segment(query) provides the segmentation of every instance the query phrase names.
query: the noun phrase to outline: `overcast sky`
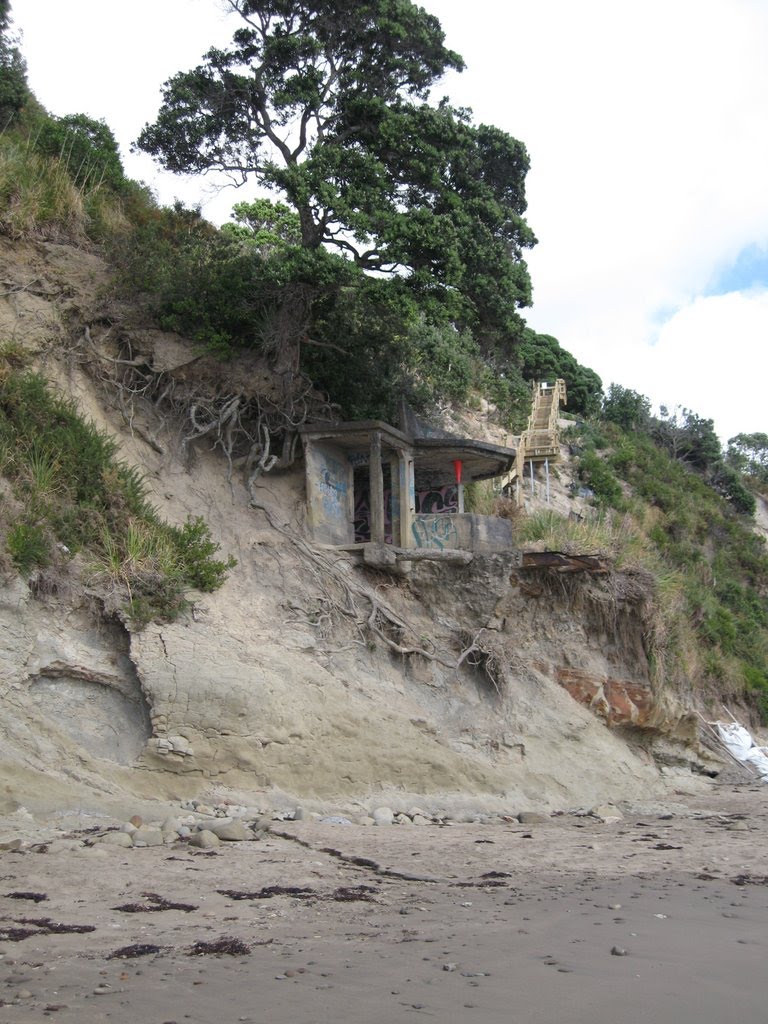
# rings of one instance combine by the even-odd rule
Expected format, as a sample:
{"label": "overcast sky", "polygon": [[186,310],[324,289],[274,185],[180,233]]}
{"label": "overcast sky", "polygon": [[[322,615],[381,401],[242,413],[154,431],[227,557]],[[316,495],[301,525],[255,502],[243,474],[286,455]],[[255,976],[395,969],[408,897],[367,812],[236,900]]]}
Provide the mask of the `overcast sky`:
{"label": "overcast sky", "polygon": [[[449,44],[466,58],[466,72],[450,76],[436,93],[473,108],[477,121],[495,124],[524,141],[531,155],[528,220],[540,242],[529,255],[535,306],[525,314],[536,331],[551,334],[608,383],[614,381],[670,406],[684,406],[713,419],[723,440],[738,432],[768,431],[768,70],[768,2],[762,0],[429,0],[423,5],[441,19]],[[228,42],[235,22],[211,0],[11,0],[33,90],[52,114],[82,112],[107,121],[119,140],[128,175],[152,183],[162,201],[201,202],[206,215],[220,223],[244,191],[215,195],[205,181],[160,175],[149,158],[130,156],[129,145],[158,109],[160,84],[176,71],[192,67],[210,44]]]}

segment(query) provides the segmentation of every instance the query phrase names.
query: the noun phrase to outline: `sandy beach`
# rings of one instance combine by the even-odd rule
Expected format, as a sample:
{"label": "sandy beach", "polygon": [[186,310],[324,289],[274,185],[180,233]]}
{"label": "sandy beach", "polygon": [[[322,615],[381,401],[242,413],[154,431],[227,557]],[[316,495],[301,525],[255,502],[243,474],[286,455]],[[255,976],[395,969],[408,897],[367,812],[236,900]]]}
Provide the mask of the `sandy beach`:
{"label": "sandy beach", "polygon": [[314,1024],[331,1021],[385,1024],[425,1017],[446,1021],[594,1024],[601,1021],[764,1024],[768,1017],[768,869],[766,791],[728,784],[700,797],[682,796],[606,824],[584,814],[564,813],[535,826],[514,822],[385,828],[277,821],[258,841],[225,843],[213,850],[197,850],[184,843],[141,849],[79,845],[81,836],[0,852],[0,1023],[22,1024],[47,1018],[64,1023],[140,1021],[150,1024]]}

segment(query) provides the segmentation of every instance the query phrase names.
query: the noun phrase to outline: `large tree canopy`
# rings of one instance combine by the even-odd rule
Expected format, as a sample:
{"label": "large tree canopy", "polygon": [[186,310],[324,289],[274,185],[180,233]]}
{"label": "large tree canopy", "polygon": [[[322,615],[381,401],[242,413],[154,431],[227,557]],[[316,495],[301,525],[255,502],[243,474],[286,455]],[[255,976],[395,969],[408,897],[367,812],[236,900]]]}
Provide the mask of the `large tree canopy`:
{"label": "large tree canopy", "polygon": [[446,70],[463,68],[462,58],[446,47],[438,19],[406,0],[226,0],[240,22],[229,49],[211,49],[197,68],[177,74],[166,83],[157,122],[144,128],[137,144],[174,172],[226,171],[238,184],[248,181],[272,191],[298,217],[298,245],[305,255],[296,265],[276,316],[275,343],[278,369],[296,365],[298,344],[307,338],[313,300],[335,287],[327,255],[338,253],[337,288],[350,285],[350,273],[404,282],[419,302],[435,305],[460,329],[469,329],[487,351],[521,332],[522,324],[516,310],[530,302],[530,282],[521,251],[536,241],[525,221],[524,181],[529,161],[523,144],[496,128],[473,124],[467,111],[428,102],[430,89]]}

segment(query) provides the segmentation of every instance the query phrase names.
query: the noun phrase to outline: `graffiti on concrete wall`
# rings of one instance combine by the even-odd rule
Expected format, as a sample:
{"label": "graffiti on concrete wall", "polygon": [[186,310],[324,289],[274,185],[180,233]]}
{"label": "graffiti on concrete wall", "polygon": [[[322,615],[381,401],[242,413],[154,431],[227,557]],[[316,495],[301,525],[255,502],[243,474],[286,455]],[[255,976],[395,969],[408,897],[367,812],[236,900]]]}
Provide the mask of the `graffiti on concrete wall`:
{"label": "graffiti on concrete wall", "polygon": [[[417,514],[424,514],[440,518],[458,512],[458,489],[455,484],[420,491],[415,494],[415,510]],[[356,544],[370,541],[371,534],[370,519],[370,496],[368,487],[355,487],[354,518],[354,534]],[[396,495],[389,489],[384,490],[385,543],[393,543],[393,532],[392,528],[393,518],[399,516],[399,503]],[[441,526],[433,535],[439,540],[441,530],[448,529]],[[438,547],[438,543],[422,543],[423,547]],[[443,546],[450,547],[454,544],[448,543]]]}
{"label": "graffiti on concrete wall", "polygon": [[455,519],[452,515],[438,514],[431,515],[417,515],[412,524],[412,531],[417,548],[434,548],[440,550],[457,548],[459,543],[458,532]]}
{"label": "graffiti on concrete wall", "polygon": [[450,513],[458,512],[458,487],[453,484],[441,487],[418,491],[416,495],[415,509],[417,513],[429,514]]}

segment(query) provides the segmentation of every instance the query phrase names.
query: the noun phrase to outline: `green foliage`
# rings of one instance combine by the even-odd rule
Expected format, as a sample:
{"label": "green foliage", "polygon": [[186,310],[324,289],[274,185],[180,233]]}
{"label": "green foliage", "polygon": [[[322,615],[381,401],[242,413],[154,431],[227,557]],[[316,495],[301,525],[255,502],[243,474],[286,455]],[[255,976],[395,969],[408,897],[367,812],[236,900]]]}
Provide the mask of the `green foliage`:
{"label": "green foliage", "polygon": [[726,456],[726,463],[741,475],[747,477],[751,485],[764,492],[768,489],[768,434],[760,432],[739,434],[729,440]]}
{"label": "green foliage", "polygon": [[74,186],[80,190],[104,184],[117,192],[124,186],[125,180],[117,143],[111,130],[104,121],[93,119],[84,114],[73,114],[60,117],[46,116],[40,120],[34,139],[34,149],[43,156],[56,158],[66,170]]}
{"label": "green foliage", "polygon": [[602,405],[602,418],[617,425],[626,431],[646,430],[650,422],[651,404],[646,397],[634,391],[612,383]]}
{"label": "green foliage", "polygon": [[225,581],[227,572],[236,565],[236,560],[231,556],[225,560],[218,560],[213,557],[219,550],[219,546],[211,539],[210,530],[202,517],[188,518],[181,528],[170,528],[169,538],[179,562],[184,568],[185,583],[190,586],[205,592],[212,592],[221,587]]}
{"label": "green foliage", "polygon": [[2,475],[10,482],[15,503],[21,510],[5,520],[5,546],[15,566],[23,574],[82,552],[94,563],[93,575],[108,599],[114,598],[138,626],[155,617],[172,617],[184,608],[186,589],[212,590],[220,586],[235,561],[215,559],[217,548],[203,519],[190,519],[180,528],[164,523],[147,500],[145,487],[139,472],[116,459],[116,444],[104,433],[80,417],[74,404],[52,393],[40,375],[29,372],[8,356],[14,347],[4,346],[6,357],[0,368],[0,446]]}
{"label": "green foliage", "polygon": [[687,463],[700,470],[710,470],[722,462],[722,449],[711,419],[704,419],[687,409],[669,411],[662,406],[661,419],[653,419],[652,432],[657,444],[666,449],[672,457],[679,461]]}
{"label": "green foliage", "polygon": [[602,507],[620,509],[624,508],[623,492],[620,484],[611,470],[607,462],[599,456],[593,448],[589,448],[581,456],[579,462],[579,479],[594,492],[596,504]]}
{"label": "green foliage", "polygon": [[15,566],[22,575],[28,575],[35,567],[48,565],[51,557],[49,540],[45,535],[41,525],[21,521],[14,523],[9,527],[6,540],[7,549]]}
{"label": "green foliage", "polygon": [[571,354],[563,349],[555,337],[539,334],[528,328],[523,331],[521,343],[515,354],[525,380],[554,382],[558,378],[565,379],[569,411],[581,416],[593,416],[600,411],[602,396],[602,381],[594,371],[581,365]]}
{"label": "green foliage", "polygon": [[[355,346],[354,359],[366,360],[355,326],[355,306],[342,291],[354,287],[369,295],[368,273],[396,283],[396,298],[374,296],[389,311],[407,290],[430,330],[452,321],[459,339],[468,328],[483,353],[501,352],[517,339],[523,326],[516,309],[530,302],[530,282],[521,251],[536,242],[524,219],[524,181],[529,162],[523,145],[496,128],[472,125],[467,111],[425,103],[430,88],[445,70],[462,68],[461,57],[446,48],[438,20],[408,0],[292,0],[233,0],[230,6],[242,22],[229,49],[211,49],[197,68],[177,74],[166,83],[158,119],[142,131],[138,145],[176,173],[224,169],[269,189],[285,201],[242,204],[236,209],[237,224],[226,232],[252,242],[279,288],[260,334],[271,339],[279,373],[296,366],[306,338],[324,345]],[[417,321],[409,314],[400,322],[387,358],[398,364],[402,339]],[[352,317],[332,338],[317,332],[324,321],[340,325],[344,310]],[[335,251],[357,274],[342,273],[327,250]],[[320,360],[329,378],[334,372]]]}
{"label": "green foliage", "polygon": [[[750,514],[754,501],[734,469],[716,458],[720,443],[712,440],[711,423],[687,412],[682,418],[649,419],[643,429],[632,415],[626,419],[627,429],[611,421],[603,426],[610,446],[603,467],[625,480],[633,492],[632,508],[646,519],[646,540],[656,549],[657,578],[662,567],[679,575],[679,607],[672,632],[679,636],[692,629],[695,634],[690,646],[714,685],[723,685],[722,678],[734,665],[736,673],[751,681],[764,672],[768,656],[768,604],[766,600],[768,557],[764,542],[743,522],[738,513]],[[615,404],[612,411],[621,419],[627,410],[644,408],[642,397],[630,393],[627,405]],[[600,461],[594,450],[586,450],[581,461],[592,475]],[[615,504],[610,485],[601,495],[607,504]],[[597,470],[598,487],[603,487],[601,473]],[[681,646],[675,656],[683,657],[685,652]]]}
{"label": "green foliage", "polygon": [[0,0],[0,130],[6,129],[10,123],[16,120],[29,96],[26,74],[26,64],[18,48],[18,42],[11,32],[10,23],[10,3],[6,0]]}

